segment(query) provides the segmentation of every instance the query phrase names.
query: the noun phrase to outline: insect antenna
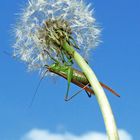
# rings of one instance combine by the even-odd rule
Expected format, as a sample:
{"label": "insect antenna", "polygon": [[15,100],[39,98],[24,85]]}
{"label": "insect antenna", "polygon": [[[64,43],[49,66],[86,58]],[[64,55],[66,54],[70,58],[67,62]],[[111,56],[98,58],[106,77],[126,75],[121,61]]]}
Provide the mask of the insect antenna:
{"label": "insect antenna", "polygon": [[46,74],[49,70],[46,70],[39,81],[39,82],[36,88],[33,96],[30,103],[29,108],[31,108],[35,99],[36,95],[37,97],[38,90],[40,86],[42,81],[44,78]]}
{"label": "insect antenna", "polygon": [[12,55],[8,52],[6,51],[3,51],[3,53],[9,56],[10,56]]}
{"label": "insect antenna", "polygon": [[3,55],[4,54],[12,58],[16,59],[17,58],[8,52],[7,51],[3,51]]}

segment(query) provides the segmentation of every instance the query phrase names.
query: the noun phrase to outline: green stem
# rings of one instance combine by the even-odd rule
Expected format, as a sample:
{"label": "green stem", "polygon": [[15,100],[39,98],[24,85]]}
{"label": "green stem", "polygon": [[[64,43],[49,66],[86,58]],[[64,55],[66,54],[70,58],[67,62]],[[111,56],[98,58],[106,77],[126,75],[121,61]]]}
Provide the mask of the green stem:
{"label": "green stem", "polygon": [[70,46],[67,42],[64,42],[63,48],[72,56],[83,71],[89,81],[89,82],[91,85],[95,93],[95,95],[99,104],[103,117],[105,124],[107,133],[109,140],[119,140],[118,132],[117,129],[116,124],[111,108],[108,100],[105,93],[98,80],[96,77],[95,73],[92,70],[80,54],[74,50],[74,48]]}

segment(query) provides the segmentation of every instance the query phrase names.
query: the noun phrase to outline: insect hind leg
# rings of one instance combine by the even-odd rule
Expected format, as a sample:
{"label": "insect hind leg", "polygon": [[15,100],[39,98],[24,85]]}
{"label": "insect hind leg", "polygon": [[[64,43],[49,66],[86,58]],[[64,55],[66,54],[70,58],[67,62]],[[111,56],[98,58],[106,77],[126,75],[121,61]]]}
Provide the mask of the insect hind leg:
{"label": "insect hind leg", "polygon": [[89,93],[89,92],[85,90],[85,91],[87,94],[90,99],[91,97],[91,93]]}
{"label": "insect hind leg", "polygon": [[[68,95],[67,93],[64,99],[65,101],[69,101],[73,98],[84,90],[89,84],[89,83],[86,85],[81,89],[77,92],[72,95],[73,96],[68,97]],[[90,96],[91,98],[91,93],[90,93],[85,90],[89,98]]]}

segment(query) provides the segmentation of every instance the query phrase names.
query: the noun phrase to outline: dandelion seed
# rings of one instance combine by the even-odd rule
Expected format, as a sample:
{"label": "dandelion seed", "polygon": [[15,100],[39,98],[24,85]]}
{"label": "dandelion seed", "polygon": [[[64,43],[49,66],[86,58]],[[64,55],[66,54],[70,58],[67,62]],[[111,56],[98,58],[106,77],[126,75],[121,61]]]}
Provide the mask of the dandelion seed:
{"label": "dandelion seed", "polygon": [[22,60],[28,63],[28,68],[31,70],[40,68],[46,64],[52,63],[50,59],[46,53],[45,50],[51,54],[55,58],[60,61],[62,61],[61,55],[59,55],[61,50],[57,47],[61,44],[63,38],[65,38],[72,46],[76,46],[80,47],[80,53],[85,57],[87,56],[90,49],[94,48],[98,45],[99,39],[100,30],[96,26],[95,19],[93,16],[93,10],[90,5],[86,5],[82,0],[30,0],[24,9],[15,27],[15,31],[16,41],[14,45],[13,44],[14,50],[14,55],[18,57]]}

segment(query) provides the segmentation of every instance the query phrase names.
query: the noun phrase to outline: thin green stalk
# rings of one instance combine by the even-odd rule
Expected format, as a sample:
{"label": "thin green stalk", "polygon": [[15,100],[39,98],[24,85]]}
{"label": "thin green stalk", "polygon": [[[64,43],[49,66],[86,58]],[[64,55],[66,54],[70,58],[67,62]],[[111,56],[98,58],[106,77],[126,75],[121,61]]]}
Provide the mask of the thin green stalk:
{"label": "thin green stalk", "polygon": [[91,85],[95,93],[95,95],[99,104],[103,117],[105,124],[108,137],[109,140],[119,140],[118,132],[116,124],[111,108],[108,100],[105,93],[98,80],[96,77],[96,76],[93,71],[86,62],[80,54],[74,50],[74,48],[70,46],[67,42],[64,42],[63,48],[72,56],[83,71],[89,81],[89,82]]}

